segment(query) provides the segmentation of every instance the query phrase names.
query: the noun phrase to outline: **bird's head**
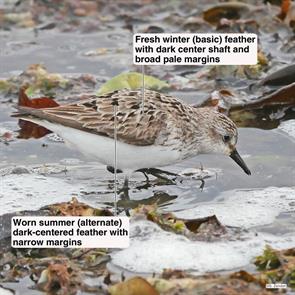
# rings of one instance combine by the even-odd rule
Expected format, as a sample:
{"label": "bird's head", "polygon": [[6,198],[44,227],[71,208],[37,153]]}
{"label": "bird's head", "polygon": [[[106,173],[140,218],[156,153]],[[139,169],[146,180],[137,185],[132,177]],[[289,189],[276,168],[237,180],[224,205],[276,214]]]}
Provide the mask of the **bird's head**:
{"label": "bird's head", "polygon": [[229,118],[223,114],[216,111],[213,111],[206,122],[204,122],[207,126],[207,132],[209,133],[207,137],[210,140],[206,144],[210,152],[223,154],[228,155],[243,169],[246,174],[250,175],[251,173],[249,169],[237,151],[236,147],[238,136],[237,128],[234,122]]}

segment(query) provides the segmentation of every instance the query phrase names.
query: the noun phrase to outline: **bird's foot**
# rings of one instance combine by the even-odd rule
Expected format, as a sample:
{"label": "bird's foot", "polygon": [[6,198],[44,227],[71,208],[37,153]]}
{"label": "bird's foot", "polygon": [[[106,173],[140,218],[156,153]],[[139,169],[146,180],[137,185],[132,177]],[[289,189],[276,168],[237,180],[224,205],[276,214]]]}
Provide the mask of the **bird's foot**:
{"label": "bird's foot", "polygon": [[[157,178],[160,182],[160,184],[175,184],[175,179],[177,178],[178,174],[156,168],[144,168],[142,169],[136,170],[136,172],[142,172],[146,178],[147,186],[148,188],[150,185],[150,181],[148,175],[152,175]],[[173,179],[163,176],[163,174],[165,175],[174,176],[174,178]]]}

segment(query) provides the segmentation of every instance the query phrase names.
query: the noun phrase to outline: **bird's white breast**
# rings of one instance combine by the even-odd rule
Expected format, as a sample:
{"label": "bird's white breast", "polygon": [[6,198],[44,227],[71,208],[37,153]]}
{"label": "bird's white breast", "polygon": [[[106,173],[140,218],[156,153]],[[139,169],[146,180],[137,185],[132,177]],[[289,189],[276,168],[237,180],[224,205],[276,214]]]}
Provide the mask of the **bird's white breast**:
{"label": "bird's white breast", "polygon": [[[26,119],[43,126],[48,129],[56,133],[72,146],[84,154],[93,157],[103,164],[114,166],[115,142],[113,139],[107,137],[94,134],[46,121],[35,119],[27,119]],[[135,170],[143,168],[148,168],[164,166],[175,163],[181,159],[181,155],[177,150],[173,150],[169,147],[156,145],[144,146],[137,146],[117,141],[117,167],[122,170]]]}

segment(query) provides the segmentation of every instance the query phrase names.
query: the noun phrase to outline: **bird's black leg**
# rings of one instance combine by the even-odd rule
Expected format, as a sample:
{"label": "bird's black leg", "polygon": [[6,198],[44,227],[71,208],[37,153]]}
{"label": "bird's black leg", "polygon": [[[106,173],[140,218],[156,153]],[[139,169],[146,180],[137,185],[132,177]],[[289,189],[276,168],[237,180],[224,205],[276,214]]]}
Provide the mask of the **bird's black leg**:
{"label": "bird's black leg", "polygon": [[[123,186],[118,192],[122,199],[123,200],[130,200],[129,193],[129,180],[127,175],[125,175],[124,182]],[[107,171],[108,171],[113,174],[115,173],[115,170],[113,166],[107,166]],[[127,209],[125,209],[125,212],[127,216],[130,216],[129,210]],[[123,173],[123,171],[119,169],[117,169],[117,173]]]}
{"label": "bird's black leg", "polygon": [[198,179],[196,180],[198,180],[202,183],[201,184],[199,187],[199,188],[202,192],[205,185],[205,180],[202,178]]}
{"label": "bird's black leg", "polygon": [[149,179],[148,175],[145,171],[141,171],[145,177],[146,178],[146,182],[149,183]]}
{"label": "bird's black leg", "polygon": [[[123,187],[121,190],[122,194],[122,200],[130,200],[129,193],[129,180],[128,175],[125,175]],[[126,207],[125,212],[127,216],[130,216],[129,208],[128,210]]]}
{"label": "bird's black leg", "polygon": [[129,193],[129,181],[127,176],[125,174],[124,183],[122,189],[121,188],[120,193],[124,193],[122,195],[122,199],[125,200],[130,200]]}
{"label": "bird's black leg", "polygon": [[161,174],[165,174],[170,176],[174,176],[177,177],[178,175],[178,174],[168,171],[156,168],[151,168],[149,169],[151,174],[154,173]]}
{"label": "bird's black leg", "polygon": [[125,175],[124,181],[123,190],[126,190],[128,193],[129,189],[129,179],[127,175]]}
{"label": "bird's black leg", "polygon": [[143,168],[141,169],[136,170],[136,172],[141,172],[145,175],[146,179],[147,177],[148,179],[147,174],[155,175],[154,174],[158,175],[159,174],[164,174],[172,176],[176,176],[177,178],[178,174],[171,172],[163,170],[156,168]]}

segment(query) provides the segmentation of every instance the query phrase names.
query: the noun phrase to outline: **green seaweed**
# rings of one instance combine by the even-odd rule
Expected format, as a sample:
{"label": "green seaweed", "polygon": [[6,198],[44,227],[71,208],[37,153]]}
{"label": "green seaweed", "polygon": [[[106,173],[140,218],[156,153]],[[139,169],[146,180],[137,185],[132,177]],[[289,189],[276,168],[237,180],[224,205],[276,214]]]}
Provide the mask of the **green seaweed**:
{"label": "green seaweed", "polygon": [[[97,95],[101,95],[118,90],[126,88],[132,90],[140,88],[142,85],[142,75],[141,73],[133,72],[129,72],[125,73],[122,73],[114,77],[110,80],[103,84],[98,91]],[[144,77],[144,82],[146,89],[160,90],[164,88],[168,88],[170,86],[164,81],[162,81],[152,76],[146,75]]]}
{"label": "green seaweed", "polygon": [[271,248],[271,247],[267,245],[264,250],[263,254],[260,256],[256,257],[254,264],[256,265],[259,270],[270,270],[275,269],[281,266],[281,264],[275,250]]}

